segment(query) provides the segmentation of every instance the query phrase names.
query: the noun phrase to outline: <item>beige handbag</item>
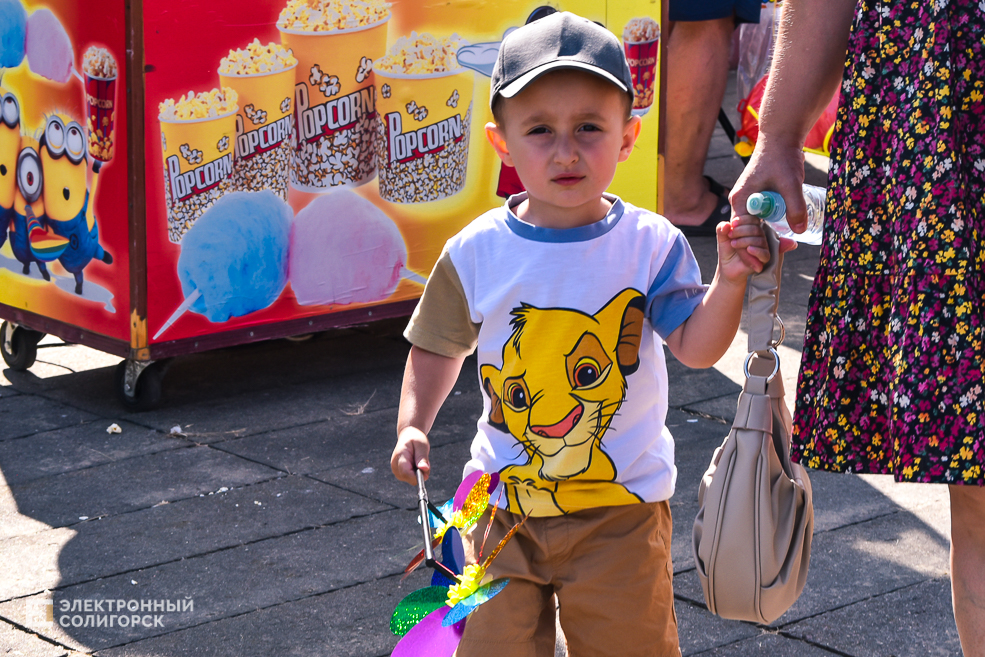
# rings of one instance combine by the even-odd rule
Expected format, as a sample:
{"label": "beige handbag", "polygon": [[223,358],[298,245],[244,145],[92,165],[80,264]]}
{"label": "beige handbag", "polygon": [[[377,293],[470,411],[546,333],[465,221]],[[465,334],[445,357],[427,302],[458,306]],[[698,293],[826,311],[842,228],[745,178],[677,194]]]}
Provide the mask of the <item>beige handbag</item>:
{"label": "beige handbag", "polygon": [[804,468],[792,462],[789,455],[791,419],[785,404],[779,359],[775,348],[783,338],[773,342],[782,258],[774,230],[764,226],[772,255],[769,265],[749,278],[749,354],[745,365],[746,383],[740,395],[733,427],[722,445],[717,448],[699,486],[699,510],[693,526],[693,547],[697,570],[709,611],[724,618],[767,624],[777,619],[792,606],[803,590],[807,576],[814,519],[810,481]]}

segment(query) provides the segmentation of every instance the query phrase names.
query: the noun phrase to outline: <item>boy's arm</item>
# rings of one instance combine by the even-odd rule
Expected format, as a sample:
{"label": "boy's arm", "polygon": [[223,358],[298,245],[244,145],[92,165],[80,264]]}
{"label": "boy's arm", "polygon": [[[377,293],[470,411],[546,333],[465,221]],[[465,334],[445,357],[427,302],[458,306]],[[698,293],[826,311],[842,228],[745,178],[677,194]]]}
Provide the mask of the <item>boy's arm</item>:
{"label": "boy's arm", "polygon": [[413,346],[410,351],[404,373],[397,423],[398,439],[391,458],[391,468],[397,479],[413,485],[417,485],[415,470],[421,469],[426,479],[429,473],[429,444],[427,435],[442,404],[457,381],[465,356],[447,357]]}
{"label": "boy's arm", "polygon": [[[769,249],[758,218],[748,216],[721,223],[717,226],[718,251],[719,260],[714,279],[701,302],[689,317],[667,337],[666,342],[673,355],[687,367],[704,368],[714,365],[728,349],[737,331],[741,317],[747,277],[752,273],[761,271],[764,264],[769,261]],[[780,251],[795,246],[792,242]]]}

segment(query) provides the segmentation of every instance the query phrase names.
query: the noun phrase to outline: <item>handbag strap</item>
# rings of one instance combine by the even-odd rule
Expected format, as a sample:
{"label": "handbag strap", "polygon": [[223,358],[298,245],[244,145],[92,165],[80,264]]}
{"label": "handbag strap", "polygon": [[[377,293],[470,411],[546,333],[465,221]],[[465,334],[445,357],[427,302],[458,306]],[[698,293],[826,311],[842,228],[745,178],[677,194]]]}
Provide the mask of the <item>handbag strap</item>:
{"label": "handbag strap", "polygon": [[773,336],[775,325],[783,257],[779,249],[779,240],[773,228],[763,221],[763,228],[770,251],[770,259],[761,272],[752,274],[748,281],[748,352],[765,352],[775,345]]}

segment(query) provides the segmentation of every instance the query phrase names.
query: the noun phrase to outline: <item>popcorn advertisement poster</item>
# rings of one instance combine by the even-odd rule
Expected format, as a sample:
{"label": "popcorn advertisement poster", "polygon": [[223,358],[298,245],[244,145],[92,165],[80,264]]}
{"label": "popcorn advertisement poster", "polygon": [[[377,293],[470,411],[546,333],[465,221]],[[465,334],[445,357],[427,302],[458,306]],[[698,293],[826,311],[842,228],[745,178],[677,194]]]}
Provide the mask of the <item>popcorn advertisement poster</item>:
{"label": "popcorn advertisement poster", "polygon": [[[543,12],[568,9],[604,24],[629,44],[657,43],[659,27],[650,1],[543,3],[511,0],[427,3],[411,0],[287,0],[246,2],[144,1],[146,177],[148,277],[148,336],[152,342],[175,340],[267,323],[417,299],[445,241],[480,213],[501,204],[517,183],[503,170],[482,129],[489,119],[489,76],[503,35]],[[647,117],[636,153],[620,169],[613,191],[644,207],[656,207],[656,111]],[[658,87],[653,46],[640,56],[638,45],[626,46],[643,70],[638,86],[649,106]]]}
{"label": "popcorn advertisement poster", "polygon": [[156,359],[229,344],[290,335],[410,313],[446,240],[476,217],[523,189],[514,170],[502,165],[485,138],[491,69],[506,33],[557,10],[570,10],[606,26],[623,42],[634,76],[634,113],[643,116],[642,134],[629,161],[621,165],[610,191],[641,207],[658,208],[659,4],[648,0],[450,0],[439,4],[408,0],[181,0],[0,0],[0,317],[137,360]]}
{"label": "popcorn advertisement poster", "polygon": [[0,0],[0,261],[0,304],[85,328],[101,335],[130,342],[130,317],[127,185],[126,87],[123,83],[125,21],[123,0],[60,0],[38,1]]}

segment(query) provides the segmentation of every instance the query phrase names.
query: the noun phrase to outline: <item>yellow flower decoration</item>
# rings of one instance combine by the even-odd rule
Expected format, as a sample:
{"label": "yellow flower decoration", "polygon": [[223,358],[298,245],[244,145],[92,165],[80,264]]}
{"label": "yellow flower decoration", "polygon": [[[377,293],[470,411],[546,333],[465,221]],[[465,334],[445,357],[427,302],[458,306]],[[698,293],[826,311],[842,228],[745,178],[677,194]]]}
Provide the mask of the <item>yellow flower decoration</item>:
{"label": "yellow flower decoration", "polygon": [[485,574],[485,569],[482,565],[476,564],[470,564],[464,568],[458,584],[454,584],[449,587],[447,596],[446,605],[450,607],[454,607],[461,601],[469,597],[478,589]]}

